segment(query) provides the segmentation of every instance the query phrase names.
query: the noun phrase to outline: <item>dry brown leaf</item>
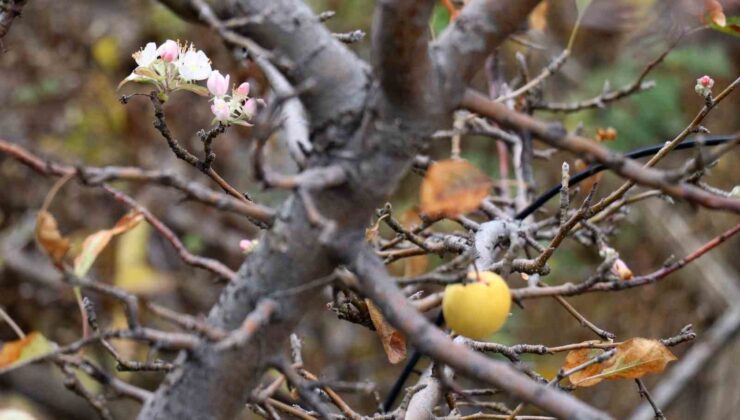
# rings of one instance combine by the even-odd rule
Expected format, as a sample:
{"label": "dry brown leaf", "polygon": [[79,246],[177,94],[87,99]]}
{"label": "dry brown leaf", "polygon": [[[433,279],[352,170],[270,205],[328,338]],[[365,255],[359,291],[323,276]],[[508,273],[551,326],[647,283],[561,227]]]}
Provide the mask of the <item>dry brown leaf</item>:
{"label": "dry brown leaf", "polygon": [[[572,369],[587,362],[602,353],[604,351],[597,349],[577,349],[569,352],[566,358],[565,363],[562,369],[567,370]],[[587,379],[597,375],[601,372],[603,368],[601,364],[595,364],[573,374],[568,379],[574,384],[581,387],[586,387],[594,385],[600,382],[603,379]]]}
{"label": "dry brown leaf", "polygon": [[388,359],[391,364],[396,364],[405,359],[406,355],[406,341],[403,335],[386,321],[379,309],[375,306],[371,300],[365,299],[372,322],[380,339]]}
{"label": "dry brown leaf", "polygon": [[455,159],[436,162],[428,170],[421,186],[421,211],[430,216],[437,216],[454,217],[477,209],[482,201],[489,193],[492,183],[490,179],[477,168],[468,161]]}
{"label": "dry brown leaf", "polygon": [[38,242],[44,250],[51,258],[54,264],[59,266],[70,248],[70,243],[68,239],[62,236],[58,228],[58,225],[54,217],[48,211],[42,210],[37,214],[37,219],[35,232],[36,238]]}
{"label": "dry brown leaf", "polygon": [[[615,354],[605,362],[593,365],[584,370],[570,376],[570,382],[579,387],[585,387],[594,385],[605,379],[611,380],[640,378],[649,373],[659,373],[663,371],[668,363],[677,359],[667,347],[657,340],[641,338],[632,338],[617,346]],[[577,350],[569,353],[563,369],[567,370],[577,366],[599,354],[598,350]]]}

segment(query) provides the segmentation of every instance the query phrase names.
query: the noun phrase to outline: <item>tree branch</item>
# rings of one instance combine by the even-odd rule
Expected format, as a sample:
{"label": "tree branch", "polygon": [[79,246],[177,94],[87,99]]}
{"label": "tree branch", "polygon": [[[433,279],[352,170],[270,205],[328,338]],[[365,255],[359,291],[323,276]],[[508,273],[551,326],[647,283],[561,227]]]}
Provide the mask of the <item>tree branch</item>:
{"label": "tree branch", "polygon": [[184,193],[188,199],[198,201],[207,205],[247,216],[254,222],[263,227],[271,225],[274,217],[274,210],[254,203],[245,203],[230,196],[210,189],[194,182],[190,182],[167,171],[146,170],[135,167],[98,167],[82,166],[74,167],[43,159],[20,146],[4,140],[0,139],[0,153],[4,153],[17,160],[42,175],[51,176],[62,176],[77,172],[78,178],[87,185],[95,185],[120,180],[158,184],[167,187],[171,187]]}
{"label": "tree branch", "polygon": [[447,28],[433,45],[433,50],[435,61],[443,76],[446,83],[445,91],[453,97],[461,97],[463,93],[463,88],[481,66],[490,53],[516,30],[540,0],[520,0],[516,1],[502,0],[472,0],[462,11],[454,23]]}
{"label": "tree branch", "polygon": [[429,29],[429,21],[435,2],[428,0],[381,0],[376,3],[373,25],[372,52],[373,70],[387,99],[395,105],[408,106],[417,106],[420,100],[439,101],[428,96],[429,88],[431,63],[428,51]]}
{"label": "tree branch", "polygon": [[673,197],[682,198],[699,204],[707,208],[728,210],[740,214],[740,200],[714,195],[687,183],[675,183],[669,182],[661,171],[645,167],[634,161],[611,151],[588,139],[568,133],[559,125],[545,123],[525,114],[514,111],[501,104],[492,101],[480,94],[471,90],[467,90],[462,101],[462,106],[482,115],[486,116],[503,125],[529,131],[542,141],[554,147],[598,161],[624,177],[643,185],[659,189]]}

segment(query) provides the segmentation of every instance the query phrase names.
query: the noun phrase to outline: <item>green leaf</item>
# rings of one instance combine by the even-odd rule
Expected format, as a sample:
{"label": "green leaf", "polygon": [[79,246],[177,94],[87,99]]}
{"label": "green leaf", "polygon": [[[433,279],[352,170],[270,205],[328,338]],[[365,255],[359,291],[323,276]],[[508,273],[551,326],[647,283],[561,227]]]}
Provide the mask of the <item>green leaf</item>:
{"label": "green leaf", "polygon": [[439,4],[435,6],[431,19],[430,24],[432,31],[435,36],[439,35],[450,23],[450,14],[446,7]]}
{"label": "green leaf", "polygon": [[196,84],[185,83],[187,84],[178,84],[174,90],[185,90],[205,97],[209,96],[209,92],[207,88]]}
{"label": "green leaf", "polygon": [[135,74],[142,77],[151,79],[155,80],[159,80],[163,78],[153,70],[147,67],[141,67],[141,66],[134,69],[133,74]]}
{"label": "green leaf", "polygon": [[121,87],[126,84],[130,82],[140,83],[157,84],[156,80],[149,78],[137,75],[132,73],[127,77],[123,80],[121,81],[117,87],[117,90],[120,90]]}

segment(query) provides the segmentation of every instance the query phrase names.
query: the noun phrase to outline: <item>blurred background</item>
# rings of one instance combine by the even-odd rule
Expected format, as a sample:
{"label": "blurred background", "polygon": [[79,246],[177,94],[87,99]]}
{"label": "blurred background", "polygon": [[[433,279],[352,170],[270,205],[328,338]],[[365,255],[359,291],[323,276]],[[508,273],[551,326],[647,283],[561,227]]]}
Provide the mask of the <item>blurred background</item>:
{"label": "blurred background", "polygon": [[[119,95],[145,89],[130,85],[117,92],[116,85],[136,66],[130,55],[148,42],[175,39],[192,41],[212,59],[214,67],[230,74],[233,82],[250,81],[261,97],[268,89],[257,69],[238,59],[208,29],[185,23],[154,1],[31,0],[3,42],[5,51],[0,53],[0,138],[22,145],[49,159],[75,165],[132,165],[150,169],[168,169],[217,190],[210,180],[174,157],[152,125],[151,103],[137,98],[123,106]],[[701,26],[702,2],[693,0],[596,0],[585,18],[570,59],[559,74],[546,82],[543,96],[559,103],[598,96],[606,80],[615,88],[632,82],[649,61],[658,56],[683,28]],[[648,77],[656,87],[601,109],[562,115],[541,111],[538,117],[563,121],[570,130],[582,123],[585,136],[594,137],[598,128],[614,127],[618,137],[606,146],[622,151],[664,142],[683,130],[704,103],[694,91],[695,80],[706,73],[715,79],[717,92],[740,74],[740,44],[737,37],[706,29],[688,36]],[[40,331],[59,344],[74,342],[80,335],[79,313],[71,289],[63,285],[45,256],[38,251],[33,239],[34,216],[53,182],[0,154],[0,303],[24,331]],[[657,338],[671,337],[690,322],[701,337],[727,307],[722,287],[740,287],[740,240],[735,238],[657,285],[616,293],[581,296],[570,300],[589,320],[624,339],[635,336]],[[143,224],[111,243],[93,268],[94,279],[119,286],[180,311],[205,315],[221,289],[206,273],[183,265],[167,241]],[[635,274],[651,273],[671,257],[682,257],[739,221],[736,216],[655,199],[636,204],[610,241]],[[329,381],[371,381],[384,397],[401,366],[390,366],[374,331],[339,320],[328,310],[309,316],[297,333],[305,340],[304,353],[307,368]],[[154,186],[117,183],[169,225],[192,252],[219,259],[235,270],[241,262],[239,240],[256,237],[259,232],[243,218],[195,203],[183,202],[177,193]],[[28,366],[0,377],[0,409],[18,408],[40,419],[95,418],[87,403],[64,388],[58,368],[48,364]],[[665,413],[670,419],[735,418],[740,410],[740,343],[736,339],[710,362]],[[498,53],[508,77],[516,75],[515,52],[526,54],[533,75],[564,48],[576,17],[574,2],[550,0],[534,14],[519,36],[531,45],[508,41]],[[493,341],[508,344],[523,343],[557,345],[596,338],[551,299],[527,300]],[[50,206],[64,233],[79,244],[88,233],[111,226],[127,210],[99,190],[69,182]],[[260,190],[251,177],[251,144],[249,128],[232,127],[215,142],[215,169],[239,190],[246,191],[259,202],[276,207],[286,193]],[[211,117],[206,99],[180,91],[167,106],[169,124],[182,143],[201,153],[196,131],[209,126]],[[578,396],[619,418],[628,415],[641,401],[633,381],[606,381],[595,387],[577,391]],[[554,255],[548,284],[579,281],[593,272],[600,259],[594,250],[570,241]],[[359,29],[369,33],[374,2],[366,0],[310,0],[315,11],[334,10],[337,15],[326,23],[335,33]],[[465,137],[461,154],[496,180],[499,173],[495,142],[485,138]],[[739,130],[740,93],[736,92],[711,113],[705,125],[713,134],[730,133]],[[536,161],[534,190],[540,193],[558,181],[562,160],[575,164],[573,156],[557,153],[548,161]],[[740,183],[737,147],[704,180],[725,191]],[[398,214],[417,205],[420,176],[410,173],[391,201]],[[102,326],[124,324],[121,307],[94,296]],[[565,355],[526,357],[526,361],[547,378],[556,375]],[[373,393],[347,394],[347,401],[360,413],[372,413],[378,405]],[[162,373],[115,373],[123,379],[149,389],[157,388]],[[272,166],[289,172],[293,165],[279,142],[270,142],[268,156]],[[449,23],[449,11],[439,4],[429,27],[436,35]],[[114,373],[116,363],[97,347],[86,353]],[[116,401],[113,411],[123,419],[136,415],[136,404]],[[430,148],[432,158],[449,157],[450,142],[441,139]],[[143,360],[146,349],[116,341],[123,353]],[[679,151],[664,161],[663,167],[679,167],[692,153]],[[620,185],[619,178],[607,173],[599,190],[602,196]],[[722,1],[727,17],[740,14],[740,1]],[[349,47],[367,59],[370,45],[368,38]],[[11,328],[0,323],[0,342],[16,339]],[[680,360],[692,343],[672,348]],[[436,266],[438,257],[430,257],[421,265]],[[648,389],[662,378],[645,377]],[[483,77],[475,82],[485,90]]]}

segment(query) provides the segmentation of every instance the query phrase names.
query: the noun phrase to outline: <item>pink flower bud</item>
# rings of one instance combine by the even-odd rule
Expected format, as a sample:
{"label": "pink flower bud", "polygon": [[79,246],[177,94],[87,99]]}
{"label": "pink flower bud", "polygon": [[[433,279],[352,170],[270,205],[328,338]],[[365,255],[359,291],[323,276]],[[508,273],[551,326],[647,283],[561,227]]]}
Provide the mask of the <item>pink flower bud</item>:
{"label": "pink flower bud", "polygon": [[249,98],[246,102],[243,107],[243,112],[247,119],[251,119],[254,115],[256,113],[257,107],[257,101],[253,98]]}
{"label": "pink flower bud", "polygon": [[230,106],[226,101],[219,97],[217,97],[214,101],[211,107],[211,110],[217,120],[221,122],[227,122],[230,117]]}
{"label": "pink flower bud", "polygon": [[211,73],[207,81],[207,85],[208,89],[213,95],[217,97],[221,97],[225,95],[228,90],[230,77],[228,74],[225,78],[219,71],[215,70],[211,72]]}
{"label": "pink flower bud", "polygon": [[709,75],[704,75],[696,80],[695,91],[702,96],[706,98],[711,94],[711,89],[714,85],[714,81]]}
{"label": "pink flower bud", "polygon": [[179,52],[179,46],[175,41],[171,40],[167,40],[158,48],[157,52],[164,62],[174,62],[178,58]]}
{"label": "pink flower bud", "polygon": [[709,76],[705,75],[697,79],[697,83],[702,85],[703,87],[708,88],[712,88],[714,84],[714,80]]}
{"label": "pink flower bud", "polygon": [[241,96],[246,97],[249,95],[250,89],[250,85],[248,82],[244,82],[237,87],[236,92],[237,94]]}
{"label": "pink flower bud", "polygon": [[633,278],[633,273],[627,265],[622,259],[617,259],[614,263],[612,267],[612,272],[616,275],[622,280],[628,280]]}

